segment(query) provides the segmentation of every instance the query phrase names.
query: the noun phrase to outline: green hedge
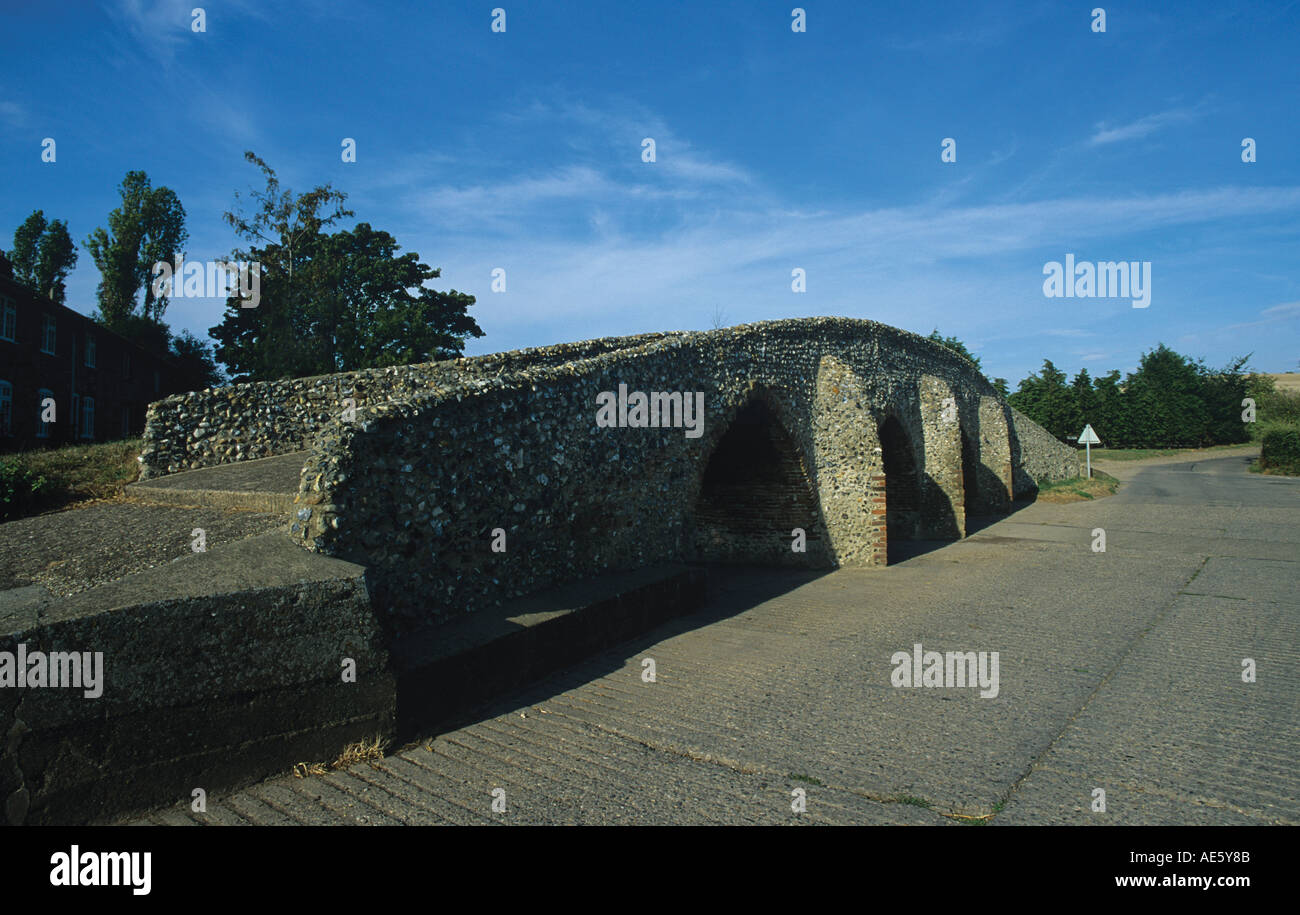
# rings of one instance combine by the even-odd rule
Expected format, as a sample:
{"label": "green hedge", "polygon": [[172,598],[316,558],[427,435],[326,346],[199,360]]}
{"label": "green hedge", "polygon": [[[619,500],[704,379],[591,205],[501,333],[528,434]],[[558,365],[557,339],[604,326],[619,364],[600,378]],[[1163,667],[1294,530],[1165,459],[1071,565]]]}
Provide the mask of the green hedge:
{"label": "green hedge", "polygon": [[1300,424],[1270,423],[1261,427],[1261,448],[1260,467],[1267,470],[1275,470],[1290,474],[1300,474]]}

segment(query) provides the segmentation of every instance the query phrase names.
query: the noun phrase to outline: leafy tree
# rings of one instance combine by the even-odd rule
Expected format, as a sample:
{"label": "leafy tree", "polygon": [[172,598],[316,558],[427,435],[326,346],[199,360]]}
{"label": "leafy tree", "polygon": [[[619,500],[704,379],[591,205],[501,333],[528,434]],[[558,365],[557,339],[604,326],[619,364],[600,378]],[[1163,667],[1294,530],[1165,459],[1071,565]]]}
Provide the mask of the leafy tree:
{"label": "leafy tree", "polygon": [[1072,429],[1076,413],[1072,390],[1066,384],[1066,375],[1054,366],[1050,359],[1045,359],[1041,372],[1030,376],[1021,381],[1017,391],[1008,398],[1010,404],[1042,425],[1056,437],[1063,438],[1077,433],[1080,429]]}
{"label": "leafy tree", "polygon": [[938,343],[951,349],[960,354],[969,360],[979,369],[980,367],[980,358],[969,351],[965,345],[956,336],[945,337],[940,334],[936,327],[926,339]]}
{"label": "leafy tree", "polygon": [[999,377],[993,379],[992,383],[994,387],[1004,399],[1009,396],[1009,386],[1007,380],[1004,378]]}
{"label": "leafy tree", "polygon": [[1097,378],[1093,385],[1093,414],[1096,418],[1092,424],[1103,444],[1110,447],[1118,447],[1131,440],[1132,432],[1127,413],[1127,406],[1120,383],[1121,375],[1119,370],[1113,370],[1105,375]]}
{"label": "leafy tree", "polygon": [[1221,370],[1213,371],[1198,364],[1201,380],[1204,411],[1201,433],[1203,444],[1244,442],[1250,438],[1250,431],[1241,419],[1242,403],[1247,391],[1247,377],[1244,370],[1251,354],[1233,360]]}
{"label": "leafy tree", "polygon": [[323,371],[346,371],[360,368],[408,364],[455,356],[462,351],[465,337],[483,335],[474,320],[465,313],[475,298],[455,291],[441,293],[424,286],[425,281],[440,277],[440,271],[420,262],[418,254],[410,252],[397,257],[397,241],[386,232],[373,230],[368,223],[360,223],[352,232],[338,232],[323,239],[311,266],[314,289],[318,290],[314,318],[315,366]]}
{"label": "leafy tree", "polygon": [[1168,447],[1243,442],[1252,432],[1241,420],[1241,402],[1250,390],[1258,390],[1266,399],[1265,386],[1243,373],[1249,356],[1233,360],[1222,370],[1213,370],[1162,345],[1142,356],[1138,370],[1129,374],[1121,385],[1118,369],[1094,380],[1082,369],[1067,387],[1063,375],[1046,359],[1041,373],[1026,377],[1008,401],[1061,439],[1076,434],[1086,422],[1092,425],[1104,444],[1110,447]]}
{"label": "leafy tree", "polygon": [[1192,361],[1168,348],[1162,343],[1155,350],[1143,354],[1137,371],[1126,378],[1126,396],[1129,401],[1135,443],[1172,446],[1201,444],[1204,406],[1198,369]]}
{"label": "leafy tree", "polygon": [[235,208],[223,214],[226,222],[251,245],[234,251],[231,259],[259,265],[260,302],[256,308],[243,308],[237,296],[230,297],[222,323],[209,331],[217,342],[216,357],[245,381],[314,375],[310,327],[311,275],[305,270],[323,237],[322,230],[355,213],[343,207],[346,195],[325,184],[299,196],[282,187],[273,169],[250,150],[243,157],[261,170],[267,184],[264,190],[251,191],[252,212],[244,210],[239,192],[235,193]]}
{"label": "leafy tree", "polygon": [[36,284],[36,265],[40,239],[48,226],[42,210],[36,210],[14,231],[13,246],[9,255],[14,267],[14,279],[34,289],[38,288]]}
{"label": "leafy tree", "polygon": [[[154,188],[144,171],[129,171],[119,187],[122,204],[108,215],[109,229],[97,228],[84,242],[102,275],[98,290],[99,319],[107,326],[115,330],[124,325],[128,317],[136,314],[159,323],[167,305],[167,289],[156,296],[151,282],[154,263],[172,261],[186,243],[185,212],[176,194],[167,187]],[[136,299],[143,287],[143,298],[138,313]]]}
{"label": "leafy tree", "polygon": [[353,212],[342,207],[347,196],[325,184],[299,196],[282,189],[274,171],[250,151],[244,158],[260,168],[267,181],[265,190],[252,192],[253,212],[227,212],[226,221],[252,245],[233,254],[235,260],[260,264],[260,305],[245,309],[236,295],[228,300],[222,323],[211,329],[219,359],[243,380],[278,379],[447,358],[462,352],[465,338],[483,334],[466,311],[475,299],[453,290],[443,294],[422,285],[441,272],[422,263],[414,251],[398,256],[394,237],[363,222],[352,230],[325,234],[324,229]]}
{"label": "leafy tree", "polygon": [[197,390],[219,386],[224,382],[224,377],[216,363],[211,344],[198,338],[188,331],[184,331],[172,338],[170,354],[180,370],[187,390]]}
{"label": "leafy tree", "polygon": [[63,220],[46,221],[42,210],[36,210],[14,232],[14,247],[10,254],[13,278],[61,305],[65,303],[65,283],[67,275],[76,264],[78,253]]}
{"label": "leafy tree", "polygon": [[1071,382],[1071,397],[1070,424],[1073,430],[1070,434],[1076,435],[1081,432],[1085,424],[1090,424],[1095,417],[1097,402],[1092,379],[1086,369],[1081,369]]}
{"label": "leafy tree", "polygon": [[[170,327],[165,323],[139,314],[128,314],[120,320],[112,330],[153,354],[162,357],[169,356],[171,345]],[[104,323],[101,317],[96,315],[100,323]]]}

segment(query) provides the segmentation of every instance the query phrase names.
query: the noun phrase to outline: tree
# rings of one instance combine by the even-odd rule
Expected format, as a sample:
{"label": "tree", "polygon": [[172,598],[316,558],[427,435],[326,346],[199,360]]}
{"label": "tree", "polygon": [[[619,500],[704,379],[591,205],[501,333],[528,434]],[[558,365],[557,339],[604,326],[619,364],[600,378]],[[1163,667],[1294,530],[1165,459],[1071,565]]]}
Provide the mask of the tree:
{"label": "tree", "polygon": [[1246,366],[1252,353],[1232,360],[1222,369],[1217,371],[1211,370],[1198,363],[1198,368],[1201,375],[1202,397],[1205,407],[1205,418],[1201,432],[1203,443],[1233,443],[1247,441],[1250,436],[1249,430],[1241,418],[1242,402],[1247,395],[1248,381]]}
{"label": "tree", "polygon": [[1125,395],[1129,402],[1134,444],[1168,446],[1204,444],[1205,404],[1202,397],[1200,373],[1195,363],[1160,343],[1155,350],[1143,354],[1137,371],[1127,376]]}
{"label": "tree", "polygon": [[956,336],[946,337],[942,336],[936,327],[926,339],[937,343],[955,351],[963,356],[973,363],[978,370],[980,367],[980,358],[971,353],[963,343]]}
{"label": "tree", "polygon": [[[108,215],[109,229],[97,228],[84,242],[102,275],[98,290],[99,320],[111,329],[117,330],[126,324],[128,316],[136,314],[159,323],[167,305],[167,292],[164,287],[157,296],[151,281],[154,264],[174,260],[186,242],[185,212],[176,194],[167,187],[154,188],[144,171],[129,171],[119,187],[122,204]],[[136,297],[143,287],[143,300],[137,313]]]}
{"label": "tree", "polygon": [[187,390],[199,390],[221,385],[224,381],[223,375],[216,363],[211,344],[198,338],[187,330],[171,339],[171,355],[181,373]]}
{"label": "tree", "polygon": [[9,254],[14,267],[14,279],[36,290],[36,265],[40,238],[45,232],[47,225],[42,210],[36,210],[14,231],[13,246]]}
{"label": "tree", "polygon": [[235,205],[223,218],[251,246],[233,251],[232,260],[258,265],[260,301],[256,309],[244,308],[236,297],[229,298],[222,323],[209,331],[217,342],[216,357],[243,380],[260,380],[311,375],[313,364],[309,309],[312,287],[305,268],[322,238],[322,230],[353,213],[342,206],[347,196],[326,184],[299,196],[282,187],[273,169],[250,150],[243,157],[261,170],[266,182],[265,190],[251,191],[252,212],[245,212],[239,192],[235,192]]}
{"label": "tree", "polygon": [[1126,404],[1120,384],[1121,374],[1117,369],[1095,379],[1094,386],[1094,412],[1096,419],[1092,423],[1096,432],[1107,447],[1123,447],[1132,441],[1132,431],[1127,415]]}
{"label": "tree", "polygon": [[1082,369],[1067,388],[1063,375],[1046,359],[1041,375],[1030,374],[1008,402],[1060,438],[1068,438],[1089,422],[1107,447],[1170,447],[1246,441],[1251,431],[1241,419],[1242,399],[1253,391],[1267,399],[1266,386],[1244,372],[1249,356],[1236,359],[1220,370],[1212,370],[1162,345],[1142,356],[1139,368],[1120,383],[1120,372],[1116,369],[1093,381]]}
{"label": "tree", "polygon": [[42,210],[36,210],[14,232],[14,247],[10,254],[13,277],[38,293],[60,304],[65,304],[65,280],[78,258],[78,253],[69,233],[65,222],[56,219],[47,224]]}
{"label": "tree", "polygon": [[325,234],[323,230],[352,212],[342,207],[347,196],[325,184],[299,197],[281,188],[273,170],[250,151],[245,160],[259,166],[267,180],[266,190],[253,192],[254,213],[227,212],[227,221],[239,235],[256,244],[234,253],[234,260],[260,264],[260,305],[245,309],[237,296],[228,299],[222,323],[211,329],[218,359],[242,380],[279,379],[449,358],[462,352],[465,338],[484,335],[474,320],[465,313],[475,298],[455,291],[439,292],[422,285],[441,272],[422,263],[415,252],[398,255],[399,246],[393,236],[360,222],[353,230]]}
{"label": "tree", "polygon": [[1017,391],[1008,398],[1010,405],[1033,419],[1059,439],[1078,433],[1079,429],[1072,429],[1076,414],[1072,389],[1066,386],[1066,375],[1054,366],[1050,359],[1045,359],[1040,373],[1031,375],[1021,381]]}
{"label": "tree", "polygon": [[1009,395],[1009,386],[1007,380],[1004,378],[999,377],[992,380],[992,384],[997,391],[1005,400]]}
{"label": "tree", "polygon": [[1070,423],[1074,434],[1081,432],[1085,424],[1090,424],[1096,417],[1097,398],[1094,389],[1092,380],[1086,369],[1081,369],[1071,382],[1071,395],[1072,405]]}

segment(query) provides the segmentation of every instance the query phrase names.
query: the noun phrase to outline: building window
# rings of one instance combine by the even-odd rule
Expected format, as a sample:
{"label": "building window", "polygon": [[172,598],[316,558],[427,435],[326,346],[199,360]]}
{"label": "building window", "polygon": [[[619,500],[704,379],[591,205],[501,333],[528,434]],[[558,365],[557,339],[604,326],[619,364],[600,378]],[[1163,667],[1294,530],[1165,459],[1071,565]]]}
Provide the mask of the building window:
{"label": "building window", "polygon": [[132,367],[131,356],[129,352],[123,352],[123,378],[127,380],[132,380]]}
{"label": "building window", "polygon": [[94,419],[95,407],[94,398],[89,396],[83,396],[81,399],[81,438],[94,439]]}
{"label": "building window", "polygon": [[0,435],[12,435],[12,386],[9,382],[0,380]]}
{"label": "building window", "polygon": [[0,338],[12,342],[16,341],[16,325],[17,317],[16,308],[11,300],[5,297],[0,297]]}
{"label": "building window", "polygon": [[85,366],[94,368],[96,365],[96,340],[93,335],[87,334],[85,342],[84,355],[84,362]]}
{"label": "building window", "polygon": [[42,322],[41,352],[54,355],[56,351],[57,325],[55,318],[47,314],[43,314]]}
{"label": "building window", "polygon": [[52,426],[57,419],[56,406],[53,391],[41,388],[38,392],[36,438],[49,438]]}

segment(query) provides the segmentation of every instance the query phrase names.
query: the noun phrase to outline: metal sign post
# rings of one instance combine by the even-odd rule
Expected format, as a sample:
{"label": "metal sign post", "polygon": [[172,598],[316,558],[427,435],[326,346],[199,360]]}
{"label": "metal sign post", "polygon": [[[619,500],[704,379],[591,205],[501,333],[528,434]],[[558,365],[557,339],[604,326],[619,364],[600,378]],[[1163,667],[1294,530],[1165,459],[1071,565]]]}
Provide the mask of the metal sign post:
{"label": "metal sign post", "polygon": [[1091,479],[1091,471],[1090,450],[1091,444],[1100,444],[1100,441],[1090,424],[1086,424],[1084,429],[1078,437],[1078,441],[1085,444],[1086,448],[1087,462],[1087,476]]}

